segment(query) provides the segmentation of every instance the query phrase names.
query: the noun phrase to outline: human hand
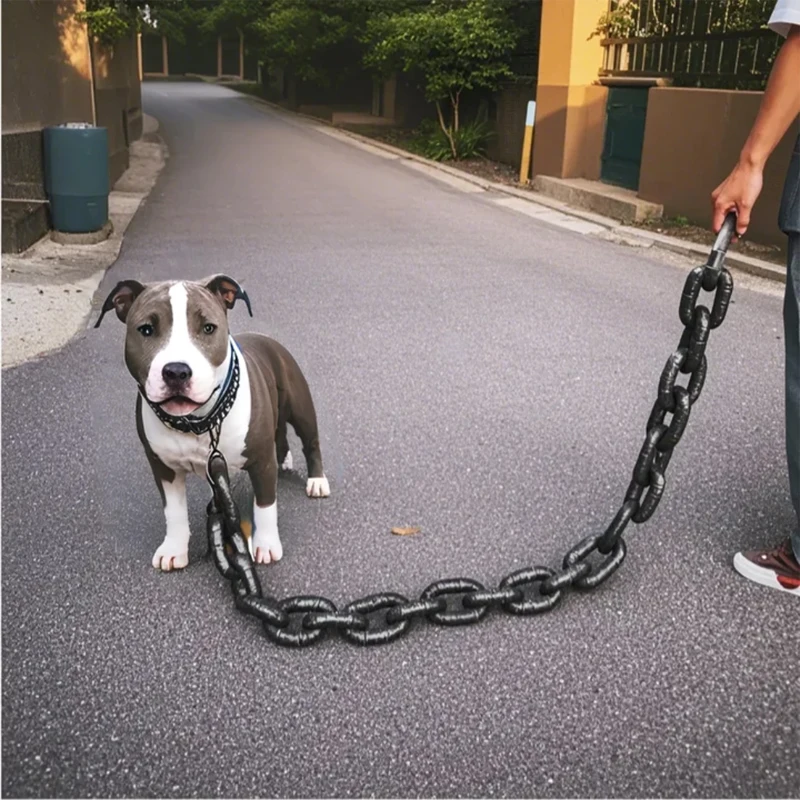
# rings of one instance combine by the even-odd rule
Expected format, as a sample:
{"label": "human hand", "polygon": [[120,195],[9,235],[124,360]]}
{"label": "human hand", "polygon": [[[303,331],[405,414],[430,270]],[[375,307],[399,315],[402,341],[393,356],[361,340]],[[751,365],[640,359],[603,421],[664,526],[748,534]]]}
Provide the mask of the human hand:
{"label": "human hand", "polygon": [[712,226],[715,233],[719,231],[729,210],[735,210],[737,215],[736,233],[739,237],[745,233],[749,225],[751,211],[761,191],[763,183],[763,166],[740,161],[734,168],[730,174],[715,190],[712,194],[713,218]]}

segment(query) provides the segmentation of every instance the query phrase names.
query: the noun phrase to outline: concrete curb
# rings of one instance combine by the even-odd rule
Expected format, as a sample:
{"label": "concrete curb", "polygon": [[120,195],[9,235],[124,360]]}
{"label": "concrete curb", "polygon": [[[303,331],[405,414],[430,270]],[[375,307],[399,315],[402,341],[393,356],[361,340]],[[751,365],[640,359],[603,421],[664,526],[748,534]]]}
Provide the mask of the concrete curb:
{"label": "concrete curb", "polygon": [[4,254],[2,261],[2,368],[14,367],[60,349],[85,328],[97,302],[95,294],[107,270],[119,256],[125,232],[134,216],[152,190],[168,156],[166,145],[158,134],[158,121],[145,114],[142,138],[131,144],[129,167],[116,183],[109,197],[110,236],[96,243],[48,234],[20,255]]}
{"label": "concrete curb", "polygon": [[[287,116],[303,119],[336,131],[340,134],[337,138],[343,141],[350,139],[363,145],[368,149],[376,148],[395,155],[399,159],[415,162],[476,186],[484,190],[521,199],[534,206],[542,206],[604,229],[603,231],[594,231],[588,226],[583,230],[566,224],[562,226],[589,235],[626,246],[645,248],[655,247],[689,257],[698,257],[704,262],[709,254],[710,247],[663,234],[659,234],[642,229],[629,226],[618,220],[570,206],[563,202],[528,189],[515,187],[481,178],[472,174],[334,125],[327,120],[287,109],[275,103],[253,95],[241,93],[243,98],[266,105]],[[781,282],[786,281],[786,269],[774,263],[730,251],[726,257],[726,265],[758,277]]]}
{"label": "concrete curb", "polygon": [[[682,254],[701,257],[704,261],[710,251],[708,246],[645,230],[621,226],[614,231],[624,236],[634,236],[657,247]],[[782,282],[786,281],[786,269],[779,265],[732,251],[726,255],[726,265],[731,266],[755,276]]]}

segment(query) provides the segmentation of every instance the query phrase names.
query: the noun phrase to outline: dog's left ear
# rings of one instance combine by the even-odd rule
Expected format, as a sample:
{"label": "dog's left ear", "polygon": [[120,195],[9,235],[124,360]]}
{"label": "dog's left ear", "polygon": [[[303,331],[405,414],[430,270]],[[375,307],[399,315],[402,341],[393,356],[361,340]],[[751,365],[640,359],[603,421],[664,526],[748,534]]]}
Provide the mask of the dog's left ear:
{"label": "dog's left ear", "polygon": [[219,274],[210,277],[201,282],[207,289],[218,296],[221,300],[226,309],[232,309],[237,299],[241,299],[245,302],[250,317],[253,317],[250,301],[246,291],[242,288],[238,282],[226,275]]}

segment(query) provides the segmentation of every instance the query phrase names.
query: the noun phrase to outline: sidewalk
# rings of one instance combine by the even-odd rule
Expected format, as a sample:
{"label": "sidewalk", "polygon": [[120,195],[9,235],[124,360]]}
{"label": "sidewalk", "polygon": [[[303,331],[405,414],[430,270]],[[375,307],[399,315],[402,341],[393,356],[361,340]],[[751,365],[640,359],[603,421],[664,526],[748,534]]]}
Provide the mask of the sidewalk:
{"label": "sidewalk", "polygon": [[[437,174],[472,184],[479,189],[508,196],[508,201],[499,200],[500,204],[550,223],[585,235],[589,235],[630,247],[662,249],[705,262],[711,247],[675,237],[627,225],[615,219],[577,208],[533,190],[520,188],[483,178],[444,163],[435,161],[386,143],[331,124],[326,120],[289,110],[279,105],[250,94],[242,93],[246,101],[263,104],[280,113],[313,122],[320,131],[367,150],[379,150],[426,167],[429,175]],[[754,276],[784,283],[786,278],[786,268],[772,262],[738,253],[735,244],[726,257],[726,265]]]}
{"label": "sidewalk", "polygon": [[143,138],[131,144],[129,169],[118,180],[109,196],[109,214],[113,228],[110,238],[95,245],[58,244],[47,235],[22,254],[2,254],[2,368],[15,366],[61,348],[84,327],[92,308],[93,297],[106,271],[118,257],[126,229],[138,209],[152,189],[167,157],[167,149],[157,132],[159,122],[145,114]]}

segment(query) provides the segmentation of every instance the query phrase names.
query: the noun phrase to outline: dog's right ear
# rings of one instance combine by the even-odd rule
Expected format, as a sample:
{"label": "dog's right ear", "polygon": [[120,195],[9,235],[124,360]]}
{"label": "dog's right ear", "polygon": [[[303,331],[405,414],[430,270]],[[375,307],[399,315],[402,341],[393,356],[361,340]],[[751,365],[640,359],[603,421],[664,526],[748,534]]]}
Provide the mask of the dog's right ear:
{"label": "dog's right ear", "polygon": [[119,282],[108,296],[102,308],[101,314],[94,327],[99,327],[103,318],[108,311],[114,309],[120,321],[125,322],[129,311],[134,301],[145,288],[145,286],[137,281],[133,280],[125,280]]}

